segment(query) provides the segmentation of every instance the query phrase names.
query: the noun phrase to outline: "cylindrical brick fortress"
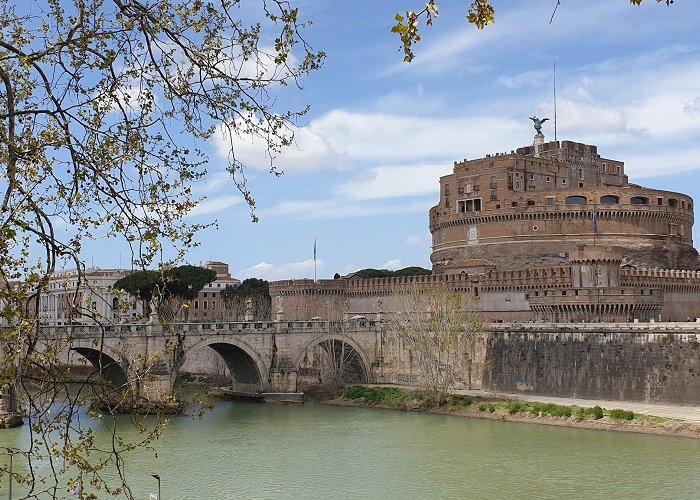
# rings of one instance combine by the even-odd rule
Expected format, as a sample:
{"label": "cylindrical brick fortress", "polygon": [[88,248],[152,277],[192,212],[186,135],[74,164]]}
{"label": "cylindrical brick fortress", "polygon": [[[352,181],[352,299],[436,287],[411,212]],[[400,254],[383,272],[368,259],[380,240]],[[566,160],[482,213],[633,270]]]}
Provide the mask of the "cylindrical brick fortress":
{"label": "cylindrical brick fortress", "polygon": [[[560,265],[568,262],[568,252],[578,244],[619,246],[624,248],[625,262],[637,267],[687,269],[698,269],[697,251],[692,246],[693,200],[685,194],[646,188],[628,183],[621,162],[599,158],[595,147],[565,141],[560,148],[557,142],[542,145],[551,147],[534,157],[533,148],[523,148],[516,153],[498,155],[477,160],[456,163],[453,174],[441,178],[441,203],[430,210],[430,229],[433,240],[432,264],[434,273],[469,271],[475,269],[516,270],[542,266]],[[583,153],[578,157],[571,154],[571,150]]]}

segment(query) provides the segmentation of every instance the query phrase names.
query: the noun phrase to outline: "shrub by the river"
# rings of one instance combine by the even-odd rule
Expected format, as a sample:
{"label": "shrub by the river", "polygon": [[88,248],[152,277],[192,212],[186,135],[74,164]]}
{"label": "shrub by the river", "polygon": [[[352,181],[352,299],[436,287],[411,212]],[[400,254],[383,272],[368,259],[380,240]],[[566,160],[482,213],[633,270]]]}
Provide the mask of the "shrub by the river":
{"label": "shrub by the river", "polygon": [[609,411],[609,416],[614,419],[621,420],[633,420],[635,416],[634,413],[635,412],[618,409],[614,409]]}
{"label": "shrub by the river", "polygon": [[506,408],[509,414],[513,415],[522,412],[526,411],[528,408],[528,404],[516,401],[510,401],[505,404],[505,408]]}
{"label": "shrub by the river", "polygon": [[572,408],[565,406],[558,405],[551,403],[530,403],[530,413],[534,415],[550,416],[555,417],[570,417],[574,414]]}
{"label": "shrub by the river", "polygon": [[596,405],[596,406],[585,409],[585,413],[588,415],[592,415],[595,419],[602,419],[604,416],[604,411],[601,407]]}
{"label": "shrub by the river", "polygon": [[343,394],[346,399],[362,400],[362,402],[369,405],[383,404],[400,404],[404,403],[410,399],[410,393],[400,389],[389,387],[373,387],[355,386],[346,390]]}
{"label": "shrub by the river", "polygon": [[492,403],[483,403],[478,406],[478,410],[481,411],[488,411],[492,413],[496,411],[496,406]]}
{"label": "shrub by the river", "polygon": [[473,400],[469,396],[456,394],[450,395],[450,401],[453,406],[461,406],[465,407],[473,404]]}

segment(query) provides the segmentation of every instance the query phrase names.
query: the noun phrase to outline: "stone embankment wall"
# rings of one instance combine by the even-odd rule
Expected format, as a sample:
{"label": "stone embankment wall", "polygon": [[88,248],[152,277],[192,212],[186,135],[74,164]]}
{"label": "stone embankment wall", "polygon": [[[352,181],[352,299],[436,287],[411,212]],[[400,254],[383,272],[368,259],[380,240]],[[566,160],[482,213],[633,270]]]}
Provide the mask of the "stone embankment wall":
{"label": "stone embankment wall", "polygon": [[700,323],[658,324],[544,325],[509,325],[490,330],[486,343],[486,358],[483,385],[484,389],[515,393],[520,392],[543,395],[696,405],[700,404]]}

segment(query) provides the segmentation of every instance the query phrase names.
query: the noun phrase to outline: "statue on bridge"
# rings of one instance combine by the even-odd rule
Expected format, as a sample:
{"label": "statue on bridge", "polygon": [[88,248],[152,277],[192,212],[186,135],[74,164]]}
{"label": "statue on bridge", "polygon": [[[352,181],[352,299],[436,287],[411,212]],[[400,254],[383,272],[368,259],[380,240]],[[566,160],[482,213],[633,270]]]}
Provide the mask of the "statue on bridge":
{"label": "statue on bridge", "polygon": [[284,313],[283,301],[283,297],[281,295],[277,295],[279,296],[276,296],[276,304],[277,306],[276,311],[279,315],[280,314]]}

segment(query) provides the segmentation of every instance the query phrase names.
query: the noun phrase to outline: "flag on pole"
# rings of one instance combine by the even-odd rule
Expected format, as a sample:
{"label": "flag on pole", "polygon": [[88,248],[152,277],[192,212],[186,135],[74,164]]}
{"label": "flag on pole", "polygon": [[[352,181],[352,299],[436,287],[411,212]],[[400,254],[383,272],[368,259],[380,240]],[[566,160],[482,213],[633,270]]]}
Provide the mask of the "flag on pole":
{"label": "flag on pole", "polygon": [[317,251],[316,244],[316,238],[314,238],[314,244],[313,255],[314,263],[316,260]]}
{"label": "flag on pole", "polygon": [[594,234],[598,234],[599,232],[599,220],[597,211],[594,205],[593,212],[593,218]]}

